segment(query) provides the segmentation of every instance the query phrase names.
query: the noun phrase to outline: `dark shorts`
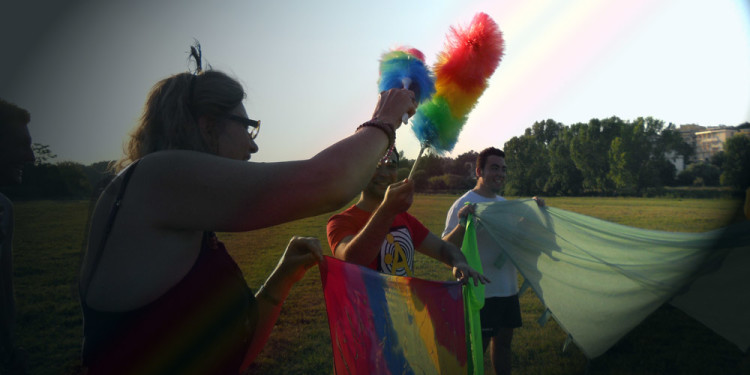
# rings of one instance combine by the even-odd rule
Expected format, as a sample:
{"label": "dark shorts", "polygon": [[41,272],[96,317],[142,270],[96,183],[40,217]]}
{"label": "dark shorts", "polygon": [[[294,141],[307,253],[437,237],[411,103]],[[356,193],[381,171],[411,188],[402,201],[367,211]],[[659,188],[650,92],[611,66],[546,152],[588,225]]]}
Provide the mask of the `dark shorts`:
{"label": "dark shorts", "polygon": [[489,338],[495,336],[499,328],[517,328],[522,326],[520,306],[518,295],[504,297],[491,297],[486,299],[483,307],[480,311],[480,316],[483,338]]}

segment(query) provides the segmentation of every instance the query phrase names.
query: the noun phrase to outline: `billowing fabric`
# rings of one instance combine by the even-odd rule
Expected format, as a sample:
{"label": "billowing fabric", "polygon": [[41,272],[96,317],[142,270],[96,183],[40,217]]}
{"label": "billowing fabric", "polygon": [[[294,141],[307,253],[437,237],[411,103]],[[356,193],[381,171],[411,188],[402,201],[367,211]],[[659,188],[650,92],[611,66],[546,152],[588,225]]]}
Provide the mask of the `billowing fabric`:
{"label": "billowing fabric", "polygon": [[339,375],[350,374],[467,374],[466,341],[461,286],[458,282],[439,282],[384,274],[374,270],[327,256],[320,268],[332,343],[335,373]]}
{"label": "billowing fabric", "polygon": [[634,228],[551,207],[539,208],[536,202],[530,199],[478,204],[476,211],[479,226],[487,229],[503,251],[495,261],[500,264],[510,260],[530,285],[552,316],[589,358],[599,356],[662,304],[671,300],[673,304],[746,351],[750,342],[750,320],[746,319],[750,306],[750,271],[750,221],[736,223],[724,229],[701,233],[678,233]]}

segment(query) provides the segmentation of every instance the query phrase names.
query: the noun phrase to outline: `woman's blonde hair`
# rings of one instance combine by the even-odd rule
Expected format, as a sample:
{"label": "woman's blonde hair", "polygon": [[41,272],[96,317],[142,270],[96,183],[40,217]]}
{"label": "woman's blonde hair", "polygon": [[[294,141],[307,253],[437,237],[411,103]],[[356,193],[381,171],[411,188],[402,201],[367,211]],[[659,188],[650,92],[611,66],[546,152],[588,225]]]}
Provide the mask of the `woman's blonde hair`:
{"label": "woman's blonde hair", "polygon": [[149,93],[143,113],[135,130],[131,133],[129,142],[124,149],[125,155],[112,166],[118,172],[133,162],[151,153],[163,150],[191,150],[205,152],[213,152],[203,139],[197,120],[203,116],[213,119],[218,119],[229,113],[239,105],[245,97],[245,93],[240,83],[222,72],[213,70],[208,70],[193,74],[187,72],[174,75],[158,82]]}

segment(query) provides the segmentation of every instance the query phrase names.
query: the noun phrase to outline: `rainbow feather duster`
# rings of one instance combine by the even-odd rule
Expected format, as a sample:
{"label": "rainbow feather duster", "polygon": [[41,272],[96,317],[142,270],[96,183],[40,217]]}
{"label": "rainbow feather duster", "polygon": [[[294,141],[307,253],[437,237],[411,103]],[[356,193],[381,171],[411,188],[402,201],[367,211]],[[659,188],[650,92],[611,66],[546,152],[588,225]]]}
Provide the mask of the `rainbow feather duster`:
{"label": "rainbow feather duster", "polygon": [[423,53],[415,48],[405,47],[397,47],[383,54],[380,61],[379,71],[380,75],[378,86],[380,92],[393,88],[408,88],[414,92],[419,103],[426,101],[435,93],[435,79],[433,74],[425,64]]}
{"label": "rainbow feather duster", "polygon": [[494,73],[502,57],[504,46],[504,40],[497,24],[486,13],[477,13],[467,28],[451,27],[444,51],[439,54],[437,62],[433,68],[436,78],[436,91],[431,100],[420,105],[412,121],[412,129],[424,148],[429,147],[438,153],[450,152],[454,148],[459,134],[471,111],[487,86],[489,77]]}

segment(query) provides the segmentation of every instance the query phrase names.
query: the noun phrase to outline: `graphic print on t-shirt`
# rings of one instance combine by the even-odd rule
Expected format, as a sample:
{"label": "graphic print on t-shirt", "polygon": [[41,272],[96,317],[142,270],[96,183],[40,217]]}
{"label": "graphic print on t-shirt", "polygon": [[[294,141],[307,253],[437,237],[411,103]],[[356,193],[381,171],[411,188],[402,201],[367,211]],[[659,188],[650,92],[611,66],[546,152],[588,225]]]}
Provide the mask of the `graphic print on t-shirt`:
{"label": "graphic print on t-shirt", "polygon": [[386,240],[381,244],[379,271],[384,273],[401,276],[413,276],[414,247],[410,233],[407,228],[403,227],[391,228],[390,232],[386,235]]}

